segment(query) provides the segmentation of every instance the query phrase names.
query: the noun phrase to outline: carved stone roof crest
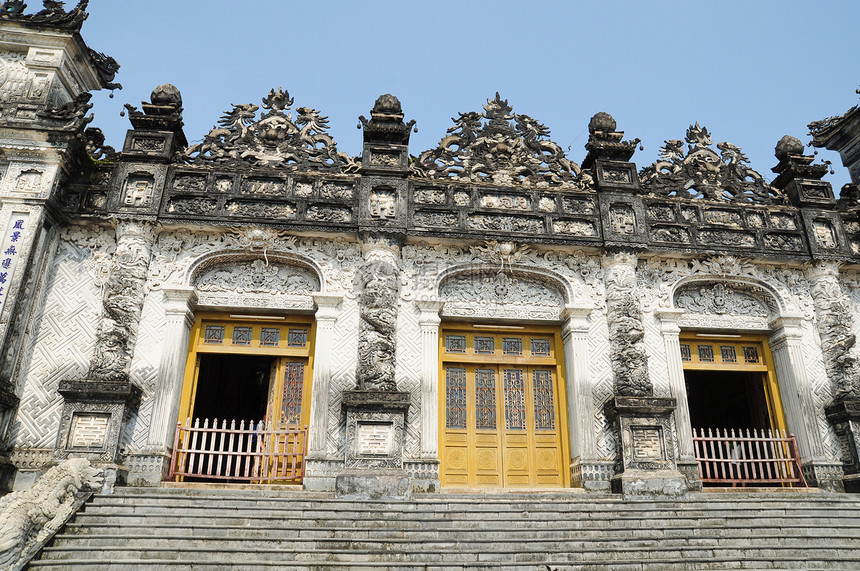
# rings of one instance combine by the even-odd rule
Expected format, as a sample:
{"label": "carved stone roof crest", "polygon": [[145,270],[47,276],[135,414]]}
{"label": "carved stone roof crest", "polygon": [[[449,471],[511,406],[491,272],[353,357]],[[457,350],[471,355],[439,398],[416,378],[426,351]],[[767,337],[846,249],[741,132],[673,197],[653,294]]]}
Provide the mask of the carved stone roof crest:
{"label": "carved stone roof crest", "polygon": [[493,183],[506,185],[517,184],[524,186],[575,188],[580,170],[579,165],[567,159],[561,147],[549,139],[549,129],[531,117],[513,113],[511,106],[496,93],[495,99],[486,101],[483,113],[475,112],[461,113],[437,147],[420,154],[412,165],[414,175],[431,178]]}
{"label": "carved stone roof crest", "polygon": [[316,110],[306,107],[297,107],[295,119],[291,110],[294,101],[287,92],[278,87],[261,100],[264,111],[257,119],[256,113],[260,106],[252,104],[233,105],[233,109],[224,113],[216,126],[204,137],[203,141],[188,148],[185,153],[187,161],[194,164],[210,165],[214,164],[235,167],[259,166],[288,170],[322,170],[332,172],[356,172],[360,166],[358,160],[338,151],[334,140],[328,133],[328,118]]}
{"label": "carved stone roof crest", "polygon": [[89,0],[81,0],[77,6],[66,13],[63,2],[52,0],[43,0],[44,9],[34,14],[23,14],[28,5],[21,0],[10,0],[4,2],[0,8],[0,20],[4,20],[52,27],[62,29],[68,29],[74,31],[80,31],[82,25],[88,16],[86,10]]}
{"label": "carved stone roof crest", "polygon": [[[852,115],[860,110],[860,105],[856,105],[851,108],[841,115],[829,117],[808,124],[809,134],[813,136],[812,145],[818,147],[826,146],[828,139],[838,132],[840,126]],[[856,89],[856,93],[860,96],[860,89]]]}
{"label": "carved stone roof crest", "polygon": [[760,174],[748,166],[749,160],[739,147],[727,142],[716,143],[719,154],[712,148],[713,143],[708,129],[697,124],[688,127],[685,140],[688,146],[685,153],[684,144],[681,140],[667,140],[660,151],[660,159],[640,172],[641,185],[644,191],[651,194],[713,200],[725,200],[737,202],[772,203],[783,203],[787,201],[781,191],[766,183]]}

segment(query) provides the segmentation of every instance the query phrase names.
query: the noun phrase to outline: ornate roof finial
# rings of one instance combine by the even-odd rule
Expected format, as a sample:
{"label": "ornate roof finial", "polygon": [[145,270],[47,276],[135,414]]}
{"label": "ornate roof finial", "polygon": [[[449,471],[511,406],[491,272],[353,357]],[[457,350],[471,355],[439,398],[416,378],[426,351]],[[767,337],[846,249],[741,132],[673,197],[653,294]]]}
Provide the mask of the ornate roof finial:
{"label": "ornate roof finial", "polygon": [[608,113],[602,111],[597,113],[590,119],[588,127],[589,133],[589,139],[585,146],[588,151],[586,158],[583,162],[583,169],[590,169],[597,159],[605,159],[621,161],[629,161],[635,152],[636,145],[640,143],[640,138],[622,142],[624,131],[616,131],[617,125],[615,119]]}
{"label": "ornate roof finial", "polygon": [[185,152],[185,159],[192,164],[214,164],[237,167],[257,166],[289,170],[319,170],[341,172],[356,172],[359,166],[358,162],[344,153],[338,151],[335,142],[328,133],[328,118],[316,110],[306,107],[299,107],[295,109],[297,115],[294,119],[290,110],[293,104],[293,97],[280,88],[271,90],[262,100],[262,106],[266,111],[256,118],[259,106],[252,104],[233,105],[232,110],[225,112],[216,126],[206,135],[201,143],[189,147]]}
{"label": "ornate roof finial", "polygon": [[660,152],[660,160],[640,171],[640,179],[643,190],[652,194],[713,200],[728,200],[737,202],[784,203],[787,197],[779,189],[767,184],[759,173],[749,167],[749,159],[738,146],[727,142],[718,143],[719,154],[710,147],[713,143],[708,129],[696,123],[688,128],[686,133],[687,151],[685,155],[682,140],[667,140]]}
{"label": "ornate roof finial", "polygon": [[412,174],[430,178],[473,181],[505,185],[520,185],[528,187],[545,187],[574,188],[578,186],[579,165],[567,159],[561,147],[549,139],[549,129],[531,117],[513,113],[512,108],[497,92],[494,99],[488,99],[483,113],[475,112],[461,113],[437,147],[421,153],[413,163]]}
{"label": "ornate roof finial", "polygon": [[387,93],[378,97],[371,111],[371,117],[369,121],[362,115],[359,119],[364,129],[364,143],[386,143],[404,145],[408,145],[411,130],[415,123],[415,119],[405,124],[401,105],[397,97]]}
{"label": "ornate roof finial", "polygon": [[83,23],[88,17],[86,10],[89,0],[82,0],[70,11],[66,12],[63,6],[63,2],[52,0],[43,0],[43,9],[35,14],[23,14],[27,6],[22,0],[9,0],[4,2],[0,8],[0,20],[4,20],[71,31],[79,32]]}

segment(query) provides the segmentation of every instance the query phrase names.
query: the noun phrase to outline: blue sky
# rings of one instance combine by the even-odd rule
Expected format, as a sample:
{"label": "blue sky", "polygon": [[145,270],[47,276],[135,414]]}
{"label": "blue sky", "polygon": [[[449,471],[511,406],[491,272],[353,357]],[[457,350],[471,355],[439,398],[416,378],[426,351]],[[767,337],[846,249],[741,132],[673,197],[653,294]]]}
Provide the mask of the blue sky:
{"label": "blue sky", "polygon": [[[82,34],[89,45],[116,58],[122,66],[117,78],[125,87],[111,99],[103,92],[94,97],[95,126],[103,128],[110,144],[120,149],[129,122],[119,115],[124,102],[139,105],[159,83],[174,83],[183,94],[186,135],[191,142],[201,139],[233,103],[256,103],[273,87],[283,86],[295,99],[295,105],[313,107],[329,117],[331,132],[341,150],[355,156],[361,152],[361,133],[356,127],[358,114],[368,115],[376,96],[389,91],[401,100],[407,119],[416,119],[419,132],[411,136],[412,155],[436,145],[458,112],[476,111],[498,91],[515,109],[544,123],[572,160],[583,162],[589,117],[600,110],[611,113],[629,138],[640,137],[646,149],[633,156],[640,168],[654,162],[664,139],[683,139],[687,126],[697,121],[708,128],[715,142],[728,141],[742,147],[755,169],[772,181],[773,147],[785,133],[808,142],[807,122],[842,113],[860,101],[854,90],[860,87],[860,3],[856,0],[825,1],[761,0],[710,2],[437,1],[416,3],[377,0],[288,3],[282,1],[92,0]],[[818,156],[832,161],[836,174],[827,177],[836,191],[850,179],[837,154],[823,149]]]}

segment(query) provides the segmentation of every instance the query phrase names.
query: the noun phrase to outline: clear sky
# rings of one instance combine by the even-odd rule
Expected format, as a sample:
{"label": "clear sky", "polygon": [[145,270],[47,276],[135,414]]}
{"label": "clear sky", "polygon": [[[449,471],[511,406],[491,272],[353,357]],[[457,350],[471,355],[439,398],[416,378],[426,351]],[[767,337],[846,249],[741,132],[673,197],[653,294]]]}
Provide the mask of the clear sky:
{"label": "clear sky", "polygon": [[[417,154],[436,145],[459,112],[476,111],[499,90],[518,113],[529,115],[545,124],[573,161],[583,162],[589,117],[601,110],[613,115],[628,138],[641,137],[645,148],[632,158],[640,168],[653,162],[665,139],[683,139],[687,126],[697,121],[708,128],[715,142],[729,141],[743,148],[753,168],[772,181],[773,147],[787,133],[808,142],[807,123],[843,112],[860,101],[854,90],[860,87],[860,0],[758,0],[710,2],[626,1],[608,2],[473,0],[419,2],[386,0],[306,2],[263,0],[92,0],[82,34],[88,45],[117,59],[122,67],[116,79],[125,86],[110,100],[105,92],[94,96],[95,123],[107,134],[108,143],[120,149],[129,122],[120,116],[123,102],[139,105],[159,83],[173,83],[182,92],[186,134],[190,142],[199,141],[233,103],[257,103],[271,88],[281,86],[295,98],[295,106],[313,107],[328,116],[338,149],[357,156],[362,151],[357,116],[368,115],[376,96],[389,92],[400,98],[407,119],[416,119],[419,132],[411,136],[410,153]],[[832,161],[836,173],[827,177],[836,191],[850,179],[837,154],[823,149],[818,156]]]}

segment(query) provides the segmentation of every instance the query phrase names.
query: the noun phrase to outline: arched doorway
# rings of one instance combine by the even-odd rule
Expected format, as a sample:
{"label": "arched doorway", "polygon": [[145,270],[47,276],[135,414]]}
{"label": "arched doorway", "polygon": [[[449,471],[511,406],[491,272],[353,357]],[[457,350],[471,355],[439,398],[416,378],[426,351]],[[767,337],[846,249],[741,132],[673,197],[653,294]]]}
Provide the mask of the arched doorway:
{"label": "arched doorway", "polygon": [[570,486],[568,429],[563,346],[559,322],[566,292],[551,277],[529,273],[520,267],[507,270],[479,268],[448,276],[439,289],[440,297],[444,301],[439,339],[439,412],[440,478],[442,486],[477,488],[540,488]]}

